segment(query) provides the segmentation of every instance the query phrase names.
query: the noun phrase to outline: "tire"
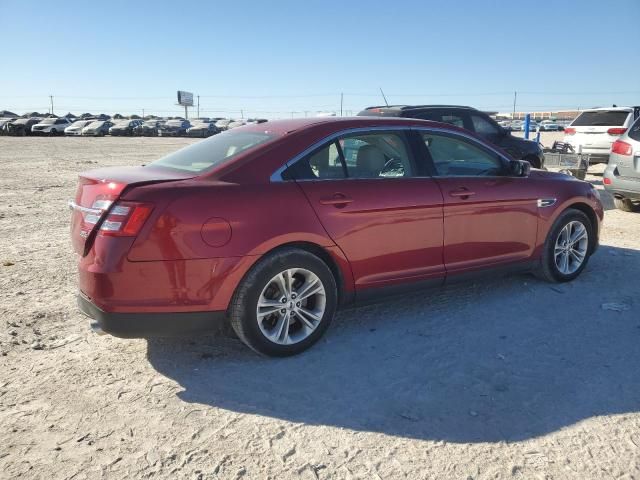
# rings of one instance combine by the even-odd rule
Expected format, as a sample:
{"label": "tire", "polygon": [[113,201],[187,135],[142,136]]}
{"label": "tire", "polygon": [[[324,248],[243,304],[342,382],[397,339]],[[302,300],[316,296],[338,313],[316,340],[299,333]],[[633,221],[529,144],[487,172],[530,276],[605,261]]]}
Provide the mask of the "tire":
{"label": "tire", "polygon": [[618,198],[614,197],[614,203],[616,208],[623,211],[628,212],[633,212],[637,211],[637,208],[630,199],[622,198]]}
{"label": "tire", "polygon": [[[307,349],[317,342],[327,329],[333,319],[337,306],[337,289],[335,279],[330,269],[321,259],[306,251],[294,248],[286,248],[268,255],[257,262],[246,275],[235,292],[229,311],[231,326],[239,338],[248,346],[258,353],[269,356],[280,357],[295,355]],[[286,292],[287,272],[291,272],[293,287]],[[306,288],[318,292],[304,298]],[[259,300],[270,305],[258,307]],[[258,311],[260,307],[263,312],[259,318]]]}
{"label": "tire", "polygon": [[105,136],[105,132],[104,131],[100,131],[98,134],[99,137],[103,137]]}
{"label": "tire", "polygon": [[56,129],[51,129],[50,131],[50,135],[52,136],[56,136],[57,134],[57,133]]}
{"label": "tire", "polygon": [[532,168],[540,169],[540,161],[537,157],[533,156],[528,156],[522,159],[529,162]]}
{"label": "tire", "polygon": [[[557,218],[549,232],[545,241],[540,266],[535,273],[540,278],[549,282],[568,282],[579,276],[586,266],[594,247],[595,237],[592,223],[586,214],[576,209],[567,209]],[[565,228],[569,227],[570,237],[577,236],[580,223],[584,229],[584,236],[580,236],[573,244],[567,236]],[[562,269],[564,257],[567,259],[566,269]],[[581,262],[576,261],[582,256]],[[565,245],[565,239],[569,241]]]}

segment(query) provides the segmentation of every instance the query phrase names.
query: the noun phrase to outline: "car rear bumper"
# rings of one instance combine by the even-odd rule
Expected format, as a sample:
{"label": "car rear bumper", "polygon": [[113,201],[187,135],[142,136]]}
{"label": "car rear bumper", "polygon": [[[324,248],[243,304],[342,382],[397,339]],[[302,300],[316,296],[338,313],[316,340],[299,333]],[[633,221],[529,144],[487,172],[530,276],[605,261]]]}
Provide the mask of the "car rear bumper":
{"label": "car rear bumper", "polygon": [[179,312],[145,313],[105,312],[93,303],[84,295],[80,293],[77,298],[78,306],[81,312],[93,320],[91,326],[97,333],[105,333],[122,338],[137,338],[162,337],[186,335],[214,330],[219,323],[225,321],[225,311],[203,312]]}

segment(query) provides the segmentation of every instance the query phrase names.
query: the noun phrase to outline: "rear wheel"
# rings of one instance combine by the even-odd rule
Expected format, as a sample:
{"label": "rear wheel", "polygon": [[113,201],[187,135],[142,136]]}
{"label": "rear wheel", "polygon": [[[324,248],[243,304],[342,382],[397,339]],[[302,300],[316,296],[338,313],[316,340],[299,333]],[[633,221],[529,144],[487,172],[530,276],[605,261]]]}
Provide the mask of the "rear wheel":
{"label": "rear wheel", "polygon": [[315,344],[324,333],[334,317],[337,305],[337,287],[332,272],[324,262],[313,254],[300,249],[288,248],[274,253],[260,260],[249,272],[236,291],[229,312],[232,327],[240,339],[256,352],[271,356],[290,356],[301,352]]}
{"label": "rear wheel", "polygon": [[50,135],[52,136],[56,136],[57,134],[57,130],[53,128],[50,131]]}
{"label": "rear wheel", "polygon": [[573,209],[568,209],[562,213],[554,223],[550,230],[544,245],[540,266],[537,272],[538,276],[550,282],[565,282],[573,280],[583,271],[588,262],[595,239],[591,222],[587,215],[581,211]]}
{"label": "rear wheel", "polygon": [[622,198],[618,198],[614,197],[614,203],[617,209],[627,212],[633,212],[637,211],[637,207],[630,199]]}

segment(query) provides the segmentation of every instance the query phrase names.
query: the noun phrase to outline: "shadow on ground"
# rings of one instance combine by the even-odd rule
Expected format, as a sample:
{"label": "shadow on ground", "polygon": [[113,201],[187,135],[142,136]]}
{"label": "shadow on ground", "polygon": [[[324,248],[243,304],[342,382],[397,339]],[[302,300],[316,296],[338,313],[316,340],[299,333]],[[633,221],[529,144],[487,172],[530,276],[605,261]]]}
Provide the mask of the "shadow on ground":
{"label": "shadow on ground", "polygon": [[516,276],[425,292],[376,305],[341,312],[323,340],[309,351],[297,357],[273,360],[255,355],[234,338],[208,337],[197,340],[149,340],[147,357],[158,372],[177,381],[185,389],[177,395],[184,401],[200,403],[230,410],[315,425],[325,425],[413,438],[462,442],[489,442],[522,440],[546,434],[594,416],[640,411],[640,318],[638,314],[637,281],[629,276],[640,269],[640,251],[602,246],[581,278],[569,284],[551,285],[527,276]]}

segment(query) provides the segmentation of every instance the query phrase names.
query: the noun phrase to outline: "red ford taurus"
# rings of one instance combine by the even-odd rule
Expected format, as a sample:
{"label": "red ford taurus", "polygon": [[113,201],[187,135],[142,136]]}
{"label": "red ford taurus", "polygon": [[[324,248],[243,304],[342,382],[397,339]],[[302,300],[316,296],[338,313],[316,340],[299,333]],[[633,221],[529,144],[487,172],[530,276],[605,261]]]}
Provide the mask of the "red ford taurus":
{"label": "red ford taurus", "polygon": [[79,257],[80,309],[94,320],[94,328],[125,338],[193,332],[208,329],[217,321],[228,319],[240,338],[253,349],[267,355],[291,355],[310,347],[325,332],[339,306],[429,285],[438,285],[473,274],[494,272],[505,269],[534,271],[552,283],[576,279],[596,249],[603,209],[596,190],[589,184],[565,175],[529,169],[529,163],[515,160],[466,131],[447,125],[419,120],[380,118],[330,118],[271,122],[237,128],[187,147],[146,166],[98,169],[82,174],[72,209],[72,240]]}

